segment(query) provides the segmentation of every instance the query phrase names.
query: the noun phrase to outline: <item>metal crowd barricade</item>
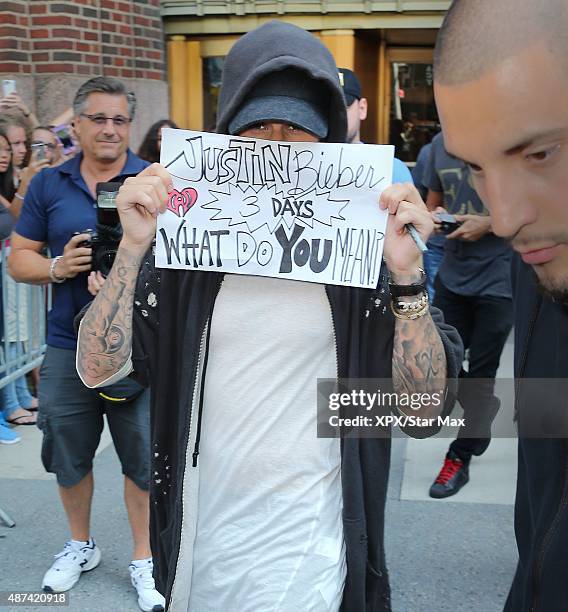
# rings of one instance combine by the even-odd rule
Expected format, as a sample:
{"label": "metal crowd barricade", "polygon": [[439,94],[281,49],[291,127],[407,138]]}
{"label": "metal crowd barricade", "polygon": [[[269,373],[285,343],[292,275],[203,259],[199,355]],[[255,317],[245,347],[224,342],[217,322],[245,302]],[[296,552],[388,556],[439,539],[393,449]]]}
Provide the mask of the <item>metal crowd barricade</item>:
{"label": "metal crowd barricade", "polygon": [[[46,324],[47,312],[51,306],[51,285],[29,285],[15,282],[9,275],[7,269],[7,259],[9,252],[9,239],[1,243],[0,250],[1,310],[0,323],[2,327],[0,338],[0,389],[41,365],[46,347]],[[0,507],[0,520],[10,527],[14,525],[14,521]]]}
{"label": "metal crowd barricade", "polygon": [[46,347],[46,319],[47,312],[51,305],[50,285],[29,285],[15,282],[9,275],[7,269],[7,256],[9,252],[9,241],[2,241],[1,252],[2,324],[2,340],[0,350],[0,389],[35,368],[41,365]]}

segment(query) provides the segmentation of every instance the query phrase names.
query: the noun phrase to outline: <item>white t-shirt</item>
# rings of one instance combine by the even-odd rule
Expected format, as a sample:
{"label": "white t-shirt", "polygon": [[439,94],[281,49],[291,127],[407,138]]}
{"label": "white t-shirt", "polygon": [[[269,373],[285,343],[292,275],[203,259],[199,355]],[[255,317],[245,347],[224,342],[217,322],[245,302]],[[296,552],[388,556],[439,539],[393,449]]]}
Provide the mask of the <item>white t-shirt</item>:
{"label": "white t-shirt", "polygon": [[341,462],[339,439],[317,439],[316,386],[318,377],[336,378],[337,372],[335,345],[330,307],[323,285],[253,276],[226,275],[214,308],[204,394],[200,456],[197,532],[193,550],[193,568],[188,612],[338,612],[341,602],[346,571],[342,521]]}

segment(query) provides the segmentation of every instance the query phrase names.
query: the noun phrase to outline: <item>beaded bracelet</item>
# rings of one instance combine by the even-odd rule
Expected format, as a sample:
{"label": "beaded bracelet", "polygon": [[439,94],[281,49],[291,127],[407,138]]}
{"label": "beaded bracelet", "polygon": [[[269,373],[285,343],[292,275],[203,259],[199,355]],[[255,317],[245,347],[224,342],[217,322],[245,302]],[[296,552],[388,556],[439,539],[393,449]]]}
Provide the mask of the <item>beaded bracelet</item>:
{"label": "beaded bracelet", "polygon": [[414,320],[423,316],[429,312],[428,296],[425,292],[419,300],[408,302],[397,301],[391,300],[391,310],[396,318],[407,320]]}

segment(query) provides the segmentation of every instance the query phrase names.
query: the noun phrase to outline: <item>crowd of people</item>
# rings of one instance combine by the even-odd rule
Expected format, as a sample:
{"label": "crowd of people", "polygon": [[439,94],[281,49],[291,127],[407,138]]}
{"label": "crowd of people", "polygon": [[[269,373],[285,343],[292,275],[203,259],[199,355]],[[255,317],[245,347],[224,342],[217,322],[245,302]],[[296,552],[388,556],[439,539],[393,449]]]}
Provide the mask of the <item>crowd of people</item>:
{"label": "crowd of people", "polygon": [[[41,170],[60,166],[80,153],[80,143],[74,135],[72,123],[62,123],[65,119],[71,120],[72,114],[67,110],[44,126],[39,124],[35,114],[31,112],[16,90],[0,99],[0,240],[4,241],[0,257],[4,268],[10,249],[10,235],[19,217],[31,181]],[[0,444],[13,444],[19,442],[21,438],[13,427],[19,425],[36,425],[38,400],[32,393],[37,393],[38,372],[34,370],[27,376],[22,376],[0,388]],[[0,337],[6,341],[3,357],[7,363],[13,362],[19,352],[17,344],[27,341],[28,331],[26,293],[17,289],[10,276],[6,276],[5,303],[0,298],[0,325],[2,330]],[[151,163],[159,160],[162,127],[176,127],[175,123],[166,119],[157,122],[150,127],[139,149],[141,158]],[[20,352],[25,352],[25,345],[21,345]],[[2,279],[0,275],[0,293],[2,290]],[[19,294],[16,312],[16,294]]]}
{"label": "crowd of people", "polygon": [[[164,211],[173,179],[159,162],[162,128],[178,126],[166,119],[151,125],[137,155],[128,147],[137,100],[121,81],[106,77],[91,78],[77,90],[71,108],[42,127],[16,91],[0,100],[0,235],[11,279],[4,281],[53,286],[53,306],[48,315],[47,348],[34,397],[25,376],[3,387],[0,442],[16,443],[18,426],[37,425],[43,433],[41,457],[46,471],[54,473],[71,535],[40,584],[45,592],[64,592],[100,563],[102,553],[90,530],[94,456],[106,418],[124,475],[124,497],[134,543],[128,572],[142,610],[184,612],[292,610],[375,612],[392,609],[384,546],[386,490],[390,463],[390,438],[315,438],[317,378],[391,378],[396,389],[427,391],[447,387],[446,402],[428,416],[450,413],[457,397],[468,423],[451,444],[428,493],[435,499],[455,495],[468,483],[470,458],[483,454],[491,442],[491,426],[500,406],[493,387],[503,347],[515,324],[515,375],[520,378],[562,378],[567,370],[565,346],[568,334],[565,208],[561,197],[567,184],[568,76],[566,68],[568,9],[561,0],[515,4],[514,0],[454,0],[440,31],[435,52],[434,86],[442,130],[421,152],[413,172],[395,158],[391,187],[384,189],[376,205],[389,214],[379,286],[392,308],[367,310],[376,293],[366,289],[251,276],[155,269],[152,254],[157,215]],[[217,117],[218,133],[286,142],[358,143],[368,107],[358,77],[350,70],[338,67],[319,39],[291,24],[273,20],[239,38],[226,58]],[[548,417],[549,437],[520,436],[515,522],[520,562],[505,606],[506,612],[561,612],[568,603],[564,558],[568,536],[568,447]],[[109,275],[93,270],[89,228],[96,228],[97,183],[115,183],[122,238]],[[7,286],[3,334],[6,360],[27,338]],[[515,409],[520,431],[544,400],[561,414],[564,400],[552,394],[536,397],[518,392]],[[499,28],[514,7],[519,12],[519,32],[504,34]],[[410,223],[429,247],[424,257],[406,228]]]}
{"label": "crowd of people", "polygon": [[[82,244],[91,237],[84,230],[98,227],[95,209],[96,183],[138,174],[148,163],[159,161],[162,127],[177,127],[169,120],[159,121],[150,127],[137,156],[129,148],[130,125],[135,116],[136,100],[117,80],[98,78],[86,83],[76,94],[71,112],[65,111],[70,123],[62,126],[60,117],[41,127],[16,92],[0,100],[0,136],[1,210],[4,266],[9,266],[6,289],[4,342],[7,360],[15,355],[11,318],[26,318],[26,304],[10,298],[17,282],[53,286],[53,306],[48,314],[47,349],[39,374],[38,397],[31,396],[26,375],[2,387],[0,442],[13,445],[21,439],[14,427],[37,424],[43,432],[42,459],[46,470],[56,473],[61,499],[67,514],[71,536],[44,577],[41,587],[47,592],[61,592],[70,589],[83,571],[92,569],[100,562],[100,552],[90,534],[89,525],[93,481],[91,467],[102,430],[105,412],[125,476],[125,501],[132,529],[134,544],[129,572],[142,610],[163,610],[164,599],[154,587],[148,525],[149,504],[148,499],[150,451],[149,428],[149,391],[135,383],[115,385],[97,393],[87,389],[77,377],[74,360],[76,339],[73,323],[74,316],[93,297],[89,292],[86,272],[91,268],[91,249]],[[114,404],[126,399],[127,403],[116,410]],[[18,342],[26,341],[25,333],[18,333]],[[83,562],[83,555],[89,555],[88,563]]]}

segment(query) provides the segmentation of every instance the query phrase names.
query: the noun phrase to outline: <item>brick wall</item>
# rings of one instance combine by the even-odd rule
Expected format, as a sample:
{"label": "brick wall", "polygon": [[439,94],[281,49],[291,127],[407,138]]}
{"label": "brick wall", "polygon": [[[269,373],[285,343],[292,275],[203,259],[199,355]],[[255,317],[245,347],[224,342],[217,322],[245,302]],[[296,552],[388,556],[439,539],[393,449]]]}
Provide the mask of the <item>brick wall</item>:
{"label": "brick wall", "polygon": [[30,26],[27,2],[13,1],[0,1],[0,72],[31,74],[31,53]]}
{"label": "brick wall", "polygon": [[129,82],[139,97],[146,98],[156,106],[150,114],[162,118],[167,115],[167,94],[164,38],[158,0],[0,0],[0,78],[13,78],[17,80],[18,89],[30,106],[34,107],[41,121],[46,121],[69,106],[74,92],[85,79],[100,75],[113,76]]}

